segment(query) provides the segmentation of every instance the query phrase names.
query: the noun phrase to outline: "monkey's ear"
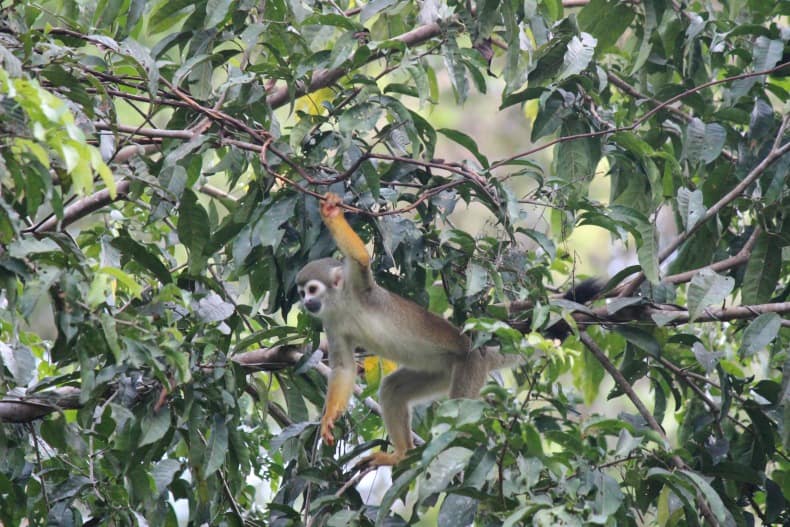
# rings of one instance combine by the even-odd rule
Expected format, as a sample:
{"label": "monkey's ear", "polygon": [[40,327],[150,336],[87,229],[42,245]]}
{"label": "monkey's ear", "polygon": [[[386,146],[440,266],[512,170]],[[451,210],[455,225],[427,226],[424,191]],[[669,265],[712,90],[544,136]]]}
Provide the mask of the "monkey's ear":
{"label": "monkey's ear", "polygon": [[342,287],[343,279],[343,267],[338,266],[332,269],[331,273],[332,285],[334,288],[338,288]]}

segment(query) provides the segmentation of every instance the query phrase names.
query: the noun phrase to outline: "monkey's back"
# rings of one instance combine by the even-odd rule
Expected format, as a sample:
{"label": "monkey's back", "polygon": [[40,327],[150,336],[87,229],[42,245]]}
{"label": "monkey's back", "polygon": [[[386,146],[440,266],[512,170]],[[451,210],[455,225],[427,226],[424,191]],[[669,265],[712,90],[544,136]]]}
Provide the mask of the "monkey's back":
{"label": "monkey's back", "polygon": [[357,345],[370,352],[396,362],[404,366],[422,370],[440,371],[448,368],[454,359],[465,356],[470,350],[470,341],[460,330],[443,318],[428,311],[417,304],[375,284],[364,298],[356,315],[357,324],[355,341],[359,341]]}

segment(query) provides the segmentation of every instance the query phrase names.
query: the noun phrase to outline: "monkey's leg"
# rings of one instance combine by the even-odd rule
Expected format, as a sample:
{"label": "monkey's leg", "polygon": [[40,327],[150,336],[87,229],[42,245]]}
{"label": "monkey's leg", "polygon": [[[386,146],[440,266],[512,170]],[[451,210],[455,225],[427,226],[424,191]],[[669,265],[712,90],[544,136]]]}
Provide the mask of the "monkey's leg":
{"label": "monkey's leg", "polygon": [[447,371],[434,372],[418,371],[405,368],[400,368],[382,380],[380,391],[380,397],[384,424],[394,448],[394,453],[376,452],[361,461],[359,466],[371,466],[394,465],[405,457],[406,452],[414,447],[411,434],[411,402],[427,399],[438,394],[446,393],[451,378]]}
{"label": "monkey's leg", "polygon": [[479,349],[475,349],[468,352],[468,354],[462,359],[457,360],[453,365],[452,369],[449,394],[449,398],[476,398],[486,381],[489,371],[490,366],[489,362]]}

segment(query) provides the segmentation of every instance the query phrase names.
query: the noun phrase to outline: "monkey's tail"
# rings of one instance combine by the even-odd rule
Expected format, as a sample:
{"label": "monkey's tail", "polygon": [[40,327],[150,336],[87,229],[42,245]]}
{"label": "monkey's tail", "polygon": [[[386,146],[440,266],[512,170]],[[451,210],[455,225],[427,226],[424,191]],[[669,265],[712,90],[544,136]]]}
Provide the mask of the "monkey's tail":
{"label": "monkey's tail", "polygon": [[577,303],[584,304],[595,298],[603,289],[605,285],[599,278],[589,278],[575,285],[563,295],[563,298]]}
{"label": "monkey's tail", "polygon": [[[586,304],[595,298],[603,289],[605,285],[602,281],[596,278],[591,278],[583,281],[575,285],[564,294],[562,298],[581,304]],[[569,325],[563,319],[548,328],[543,332],[546,337],[562,341],[570,335],[572,331]]]}

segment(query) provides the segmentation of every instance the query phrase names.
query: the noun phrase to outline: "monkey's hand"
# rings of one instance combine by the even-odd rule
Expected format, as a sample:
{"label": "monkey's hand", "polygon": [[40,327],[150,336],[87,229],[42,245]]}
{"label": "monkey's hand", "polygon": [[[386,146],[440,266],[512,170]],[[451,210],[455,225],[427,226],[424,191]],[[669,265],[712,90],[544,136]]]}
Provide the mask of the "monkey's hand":
{"label": "monkey's hand", "polygon": [[339,205],[342,204],[342,199],[336,194],[329,192],[327,192],[320,206],[320,212],[322,219],[326,220],[329,219],[334,218],[340,215],[342,216],[343,212]]}
{"label": "monkey's hand", "polygon": [[[328,445],[334,445],[334,438],[332,433],[335,421],[338,420],[346,408],[354,388],[354,382],[356,371],[352,354],[351,358],[345,359],[348,363],[348,367],[337,367],[332,369],[329,380],[326,401],[323,415],[321,419],[321,437]],[[330,351],[330,362],[332,362],[332,356]],[[350,353],[352,348],[347,348]]]}
{"label": "monkey's hand", "polygon": [[331,413],[328,409],[321,418],[321,436],[325,443],[329,445],[334,445],[335,441],[333,434],[334,423],[339,417],[341,412],[337,411]]}

